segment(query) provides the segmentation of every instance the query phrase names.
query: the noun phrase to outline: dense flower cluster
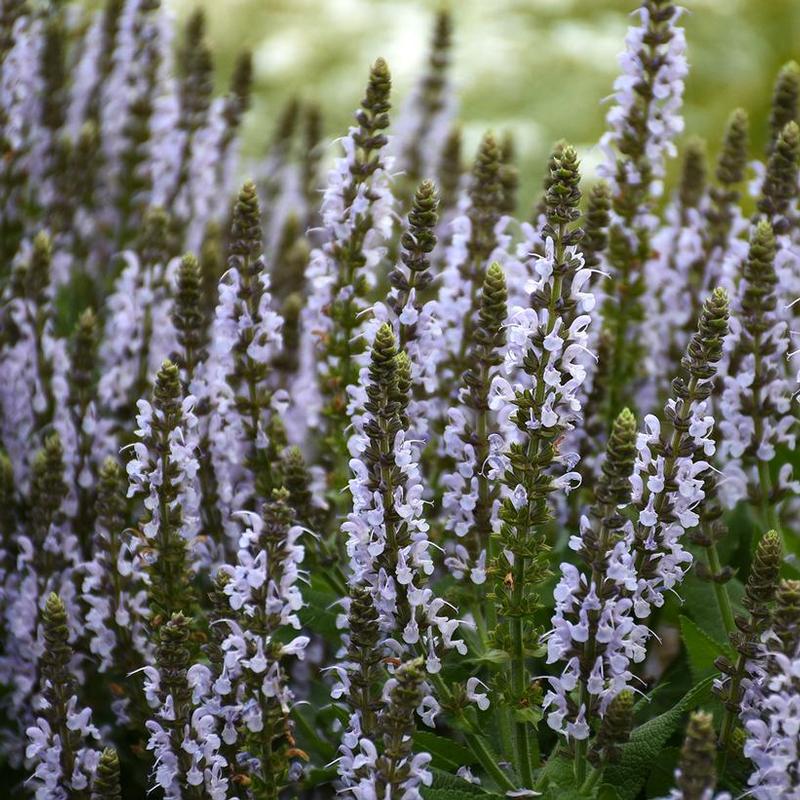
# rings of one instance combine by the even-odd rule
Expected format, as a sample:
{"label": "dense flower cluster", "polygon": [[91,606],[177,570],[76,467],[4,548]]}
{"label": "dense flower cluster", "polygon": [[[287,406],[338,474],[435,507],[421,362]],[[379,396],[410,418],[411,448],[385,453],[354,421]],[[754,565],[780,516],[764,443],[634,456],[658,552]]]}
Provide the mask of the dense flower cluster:
{"label": "dense flower cluster", "polygon": [[[469,169],[462,164],[456,85],[450,70],[455,14],[437,13],[426,68],[396,118],[388,63],[375,60],[355,120],[326,164],[323,121],[316,103],[294,99],[279,114],[262,160],[245,165],[238,157],[238,132],[249,105],[252,66],[246,53],[236,60],[228,93],[216,98],[213,56],[200,11],[179,30],[158,0],[108,0],[90,17],[75,3],[8,0],[0,5],[0,543],[0,759],[10,795],[48,800],[106,800],[150,796],[181,800],[279,800],[286,797],[412,800],[472,797],[610,798],[662,794],[687,800],[800,797],[800,662],[796,460],[798,376],[792,353],[800,299],[799,68],[784,66],[772,94],[767,152],[752,162],[747,112],[733,111],[712,172],[700,141],[679,142],[687,61],[681,9],[666,0],[641,0],[626,39],[595,175],[568,142],[556,143],[548,160],[541,197],[531,214],[520,214],[514,139],[506,132],[484,133]],[[684,746],[672,761],[678,726],[690,710]],[[677,152],[684,156],[674,191],[666,185]],[[236,174],[253,174],[236,192]]]}

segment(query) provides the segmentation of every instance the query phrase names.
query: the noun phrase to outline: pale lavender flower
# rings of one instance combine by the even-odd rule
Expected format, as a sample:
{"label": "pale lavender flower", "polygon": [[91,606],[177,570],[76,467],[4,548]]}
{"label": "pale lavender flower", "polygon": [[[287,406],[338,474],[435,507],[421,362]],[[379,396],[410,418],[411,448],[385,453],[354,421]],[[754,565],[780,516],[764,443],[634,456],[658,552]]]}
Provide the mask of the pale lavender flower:
{"label": "pale lavender flower", "polygon": [[748,793],[757,800],[800,797],[800,730],[797,723],[800,718],[800,653],[797,648],[784,650],[772,631],[765,635],[758,658],[749,664],[749,678],[744,681],[745,691],[742,703],[741,717],[747,736],[744,747],[744,755],[752,761],[755,768],[748,781],[750,788]]}

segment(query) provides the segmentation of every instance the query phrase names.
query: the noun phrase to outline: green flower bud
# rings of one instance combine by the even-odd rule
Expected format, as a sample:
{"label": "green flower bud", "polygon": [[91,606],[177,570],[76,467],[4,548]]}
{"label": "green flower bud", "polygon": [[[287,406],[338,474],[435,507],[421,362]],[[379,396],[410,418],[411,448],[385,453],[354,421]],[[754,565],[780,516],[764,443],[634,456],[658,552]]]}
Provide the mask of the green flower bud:
{"label": "green flower bud", "polygon": [[91,788],[91,800],[121,800],[122,796],[119,758],[117,752],[114,748],[107,748],[102,751]]}
{"label": "green flower bud", "polygon": [[716,738],[712,715],[699,711],[691,714],[679,762],[679,769],[676,775],[676,782],[684,800],[702,800],[716,787]]}
{"label": "green flower bud", "polygon": [[600,255],[605,251],[608,241],[608,229],[610,218],[611,199],[609,186],[606,182],[601,181],[593,185],[589,195],[585,217],[585,232],[581,245],[585,266],[589,268],[596,268],[600,262]]}
{"label": "green flower bud", "polygon": [[749,138],[749,121],[747,113],[742,109],[736,109],[731,115],[728,121],[716,169],[716,178],[722,186],[729,188],[742,182],[744,178],[747,161]]}
{"label": "green flower bud", "polygon": [[788,123],[798,120],[798,101],[800,97],[800,67],[795,61],[790,61],[782,67],[776,80],[772,100],[769,123],[770,137],[767,152],[768,156],[772,154],[782,131]]}

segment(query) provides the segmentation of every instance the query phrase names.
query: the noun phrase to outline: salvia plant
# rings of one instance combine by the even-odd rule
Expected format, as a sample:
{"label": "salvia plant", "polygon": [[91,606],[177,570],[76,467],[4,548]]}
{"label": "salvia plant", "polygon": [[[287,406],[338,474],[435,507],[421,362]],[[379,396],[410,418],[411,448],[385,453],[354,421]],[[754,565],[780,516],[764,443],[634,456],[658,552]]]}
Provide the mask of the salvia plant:
{"label": "salvia plant", "polygon": [[202,12],[177,28],[158,0],[109,0],[91,17],[76,3],[4,0],[0,16],[0,748],[4,796],[54,800],[351,798],[355,800],[465,800],[482,797],[712,800],[800,798],[800,483],[795,479],[800,311],[800,68],[788,63],[776,78],[768,120],[735,108],[717,142],[683,138],[682,95],[689,68],[680,9],[667,0],[641,0],[627,35],[592,175],[570,142],[554,143],[535,208],[520,210],[514,138],[487,131],[473,154],[463,150],[450,62],[458,15],[438,13],[422,74],[396,114],[389,64],[375,60],[351,126],[328,148],[321,111],[310,98],[295,98],[278,114],[259,160],[239,158],[239,131],[250,105],[251,57],[242,52],[221,95]]}

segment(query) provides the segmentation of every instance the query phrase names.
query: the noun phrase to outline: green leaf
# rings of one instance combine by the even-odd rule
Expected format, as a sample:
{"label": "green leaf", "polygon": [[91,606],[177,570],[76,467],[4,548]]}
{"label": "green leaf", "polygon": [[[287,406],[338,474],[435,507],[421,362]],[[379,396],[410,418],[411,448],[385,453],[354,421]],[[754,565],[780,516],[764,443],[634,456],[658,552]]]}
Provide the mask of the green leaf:
{"label": "green leaf", "polygon": [[629,742],[622,749],[621,761],[608,767],[604,776],[604,782],[616,787],[621,800],[634,800],[660,756],[662,750],[668,739],[677,729],[685,712],[707,699],[714,676],[709,676],[696,685],[670,710],[646,722],[634,731]]}
{"label": "green leaf", "polygon": [[303,597],[306,603],[299,613],[303,626],[322,636],[327,642],[339,642],[340,633],[336,625],[336,618],[338,611],[338,606],[332,605],[339,599],[329,590],[321,589],[312,577],[312,585],[303,589]]}
{"label": "green leaf", "polygon": [[331,783],[336,780],[338,773],[336,767],[317,768],[315,767],[309,771],[302,785],[304,789],[311,789],[321,785]]}
{"label": "green leaf", "polygon": [[574,792],[574,765],[572,760],[554,753],[545,764],[537,778],[537,784],[545,787],[544,797],[557,797],[567,789]]}
{"label": "green leaf", "polygon": [[[700,580],[696,575],[692,574],[682,583],[681,592],[684,602],[682,609],[682,613],[691,618],[697,626],[718,642],[727,642],[727,636],[722,619],[713,586],[710,582]],[[743,610],[741,604],[744,588],[740,580],[734,578],[725,585],[733,606],[734,613],[739,613]],[[698,559],[704,558],[695,547]]]}
{"label": "green leaf", "polygon": [[535,707],[531,706],[523,709],[514,709],[512,712],[512,717],[515,722],[524,722],[537,727],[543,716],[543,713],[540,707]]}
{"label": "green leaf", "polygon": [[432,769],[433,777],[432,786],[422,789],[422,794],[425,800],[475,800],[475,798],[500,798],[501,795],[490,793],[481,787],[450,774],[437,769]]}
{"label": "green leaf", "polygon": [[425,730],[418,730],[413,735],[416,751],[428,752],[432,757],[432,766],[446,771],[453,772],[461,766],[470,766],[478,763],[469,749],[456,742]]}
{"label": "green leaf", "polygon": [[681,635],[686,648],[694,682],[698,682],[708,676],[717,673],[714,663],[715,659],[722,654],[731,659],[732,653],[714,639],[694,622],[686,616],[680,616]]}
{"label": "green leaf", "polygon": [[647,783],[646,793],[650,797],[664,797],[669,795],[669,791],[675,785],[674,773],[680,753],[680,748],[676,747],[668,747],[663,749],[658,760],[654,766]]}
{"label": "green leaf", "polygon": [[509,661],[509,656],[506,651],[495,649],[489,649],[475,656],[465,659],[466,662],[472,663],[501,664]]}

